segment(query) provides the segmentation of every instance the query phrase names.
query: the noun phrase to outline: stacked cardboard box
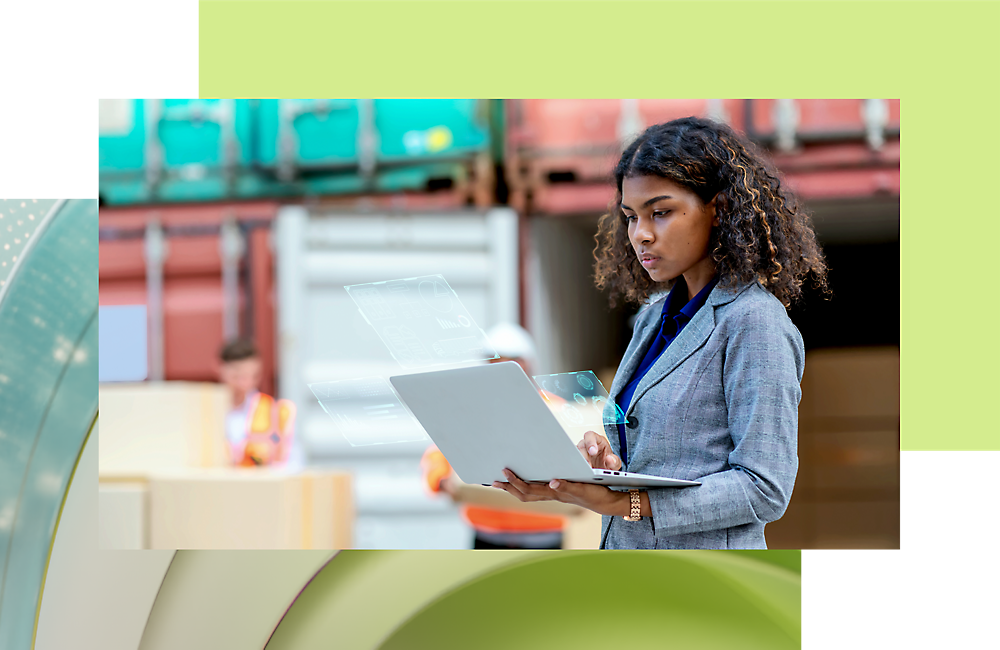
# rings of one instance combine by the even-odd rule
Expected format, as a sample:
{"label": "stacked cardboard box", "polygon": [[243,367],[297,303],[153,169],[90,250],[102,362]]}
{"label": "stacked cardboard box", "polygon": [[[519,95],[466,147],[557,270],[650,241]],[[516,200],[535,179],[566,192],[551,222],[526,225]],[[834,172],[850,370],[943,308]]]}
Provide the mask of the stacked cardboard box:
{"label": "stacked cardboard box", "polygon": [[350,475],[343,472],[320,470],[292,473],[279,469],[229,467],[222,427],[229,399],[224,387],[215,384],[180,382],[154,382],[100,387],[99,524],[101,547],[111,549],[174,548],[223,549],[347,548],[351,546],[354,511]]}

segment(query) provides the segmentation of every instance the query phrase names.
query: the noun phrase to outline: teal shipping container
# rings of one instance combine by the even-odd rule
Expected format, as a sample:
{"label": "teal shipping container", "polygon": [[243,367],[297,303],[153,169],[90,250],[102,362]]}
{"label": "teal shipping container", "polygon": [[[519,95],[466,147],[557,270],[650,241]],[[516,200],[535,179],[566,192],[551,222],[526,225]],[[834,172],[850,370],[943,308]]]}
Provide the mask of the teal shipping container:
{"label": "teal shipping container", "polygon": [[496,100],[342,99],[253,99],[245,100],[101,100],[100,166],[101,198],[107,204],[224,200],[267,197],[435,190],[493,180],[491,171],[497,149]]}
{"label": "teal shipping container", "polygon": [[99,164],[101,198],[108,204],[210,200],[253,195],[260,189],[249,171],[252,155],[253,116],[247,100],[164,99],[160,100],[102,100],[100,109]]}

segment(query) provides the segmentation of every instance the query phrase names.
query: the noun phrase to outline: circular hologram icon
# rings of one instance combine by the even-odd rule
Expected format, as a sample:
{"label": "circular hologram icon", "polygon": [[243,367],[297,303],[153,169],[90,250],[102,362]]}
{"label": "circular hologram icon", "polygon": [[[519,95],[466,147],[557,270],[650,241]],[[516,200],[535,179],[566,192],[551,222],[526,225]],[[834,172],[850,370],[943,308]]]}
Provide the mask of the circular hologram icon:
{"label": "circular hologram icon", "polygon": [[579,393],[574,393],[573,397],[576,402],[582,405],[586,405],[587,401],[585,397],[584,397]]}
{"label": "circular hologram icon", "polygon": [[585,419],[575,406],[569,404],[565,404],[562,411],[563,415],[570,424],[575,425],[584,424]]}
{"label": "circular hologram icon", "polygon": [[432,309],[439,312],[446,313],[451,311],[453,307],[452,291],[444,283],[431,280],[424,280],[419,283],[418,288],[419,294],[424,303]]}
{"label": "circular hologram icon", "polygon": [[578,374],[577,379],[578,383],[586,390],[592,390],[594,387],[593,381],[590,378],[583,374]]}
{"label": "circular hologram icon", "polygon": [[457,318],[458,322],[464,327],[471,327],[471,322],[469,318],[462,314],[459,314]]}

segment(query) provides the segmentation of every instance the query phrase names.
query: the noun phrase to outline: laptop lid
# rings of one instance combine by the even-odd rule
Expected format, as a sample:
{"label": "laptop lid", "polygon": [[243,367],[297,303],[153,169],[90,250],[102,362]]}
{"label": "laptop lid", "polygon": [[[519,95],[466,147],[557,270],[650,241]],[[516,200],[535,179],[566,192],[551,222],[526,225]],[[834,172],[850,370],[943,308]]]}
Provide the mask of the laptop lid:
{"label": "laptop lid", "polygon": [[455,369],[390,377],[390,381],[401,398],[451,464],[461,479],[468,483],[490,484],[494,481],[507,481],[501,471],[507,466],[524,480],[547,481],[554,478],[590,480],[594,472],[539,395],[536,387],[516,362],[510,361]]}

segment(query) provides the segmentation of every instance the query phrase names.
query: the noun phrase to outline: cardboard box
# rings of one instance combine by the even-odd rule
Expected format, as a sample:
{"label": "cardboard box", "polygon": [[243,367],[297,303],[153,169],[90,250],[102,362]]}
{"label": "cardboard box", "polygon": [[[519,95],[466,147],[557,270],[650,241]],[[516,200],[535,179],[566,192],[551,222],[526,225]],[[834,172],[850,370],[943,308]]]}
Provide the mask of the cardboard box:
{"label": "cardboard box", "polygon": [[145,382],[122,384],[102,384],[99,389],[99,404],[101,419],[99,439],[99,472],[102,477],[144,476],[152,472],[189,467],[206,467],[226,465],[228,461],[224,432],[224,422],[230,399],[226,388],[220,384],[181,382]]}
{"label": "cardboard box", "polygon": [[300,474],[291,474],[259,468],[194,468],[188,470],[155,474],[149,477],[150,509],[150,547],[156,549],[310,549],[350,548],[354,516],[350,475],[337,472],[307,471]]}

